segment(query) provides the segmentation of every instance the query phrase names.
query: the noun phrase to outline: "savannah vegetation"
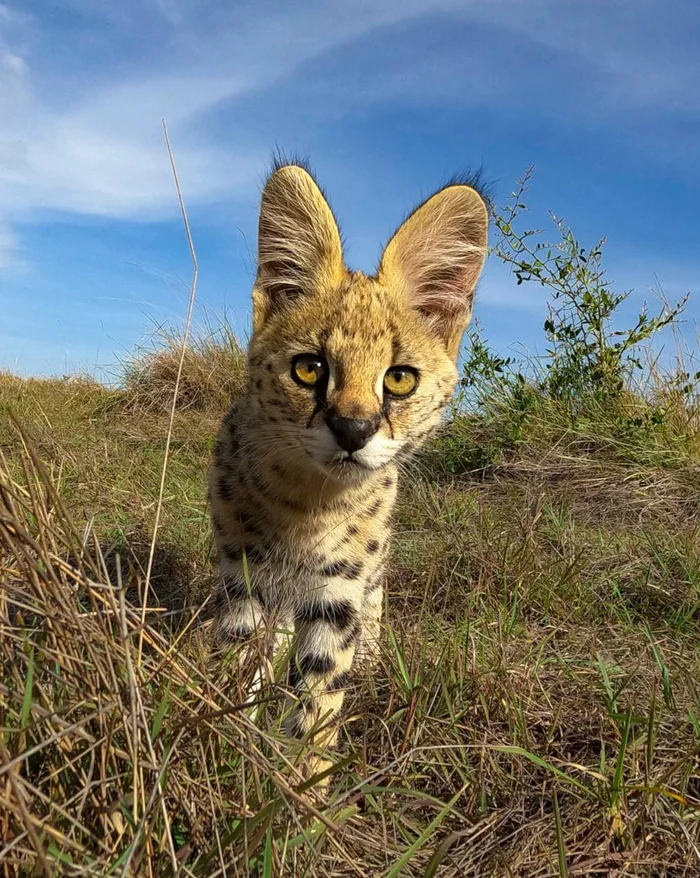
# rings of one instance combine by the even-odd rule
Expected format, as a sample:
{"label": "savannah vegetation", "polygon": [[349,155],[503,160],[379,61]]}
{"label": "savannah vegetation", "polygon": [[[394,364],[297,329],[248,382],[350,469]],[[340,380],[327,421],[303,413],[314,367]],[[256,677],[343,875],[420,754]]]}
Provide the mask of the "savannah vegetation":
{"label": "savannah vegetation", "polygon": [[[602,243],[583,246],[563,221],[547,222],[551,234],[529,228],[525,181],[495,216],[491,258],[508,262],[524,295],[543,286],[549,299],[540,358],[503,357],[476,326],[466,340],[461,384],[443,430],[403,476],[379,666],[359,676],[346,700],[340,746],[326,791],[315,791],[319,778],[303,779],[283,743],[278,720],[284,665],[253,706],[243,704],[254,668],[235,654],[212,655],[198,628],[215,572],[205,494],[205,473],[219,420],[240,388],[246,369],[241,345],[224,322],[193,333],[186,346],[172,424],[170,411],[182,348],[181,335],[167,329],[123,366],[118,386],[108,388],[89,378],[26,379],[0,374],[0,875],[295,876],[699,876],[700,872],[700,368],[676,333],[684,302],[629,317],[631,300],[604,273]],[[657,357],[663,342],[675,355]]]}

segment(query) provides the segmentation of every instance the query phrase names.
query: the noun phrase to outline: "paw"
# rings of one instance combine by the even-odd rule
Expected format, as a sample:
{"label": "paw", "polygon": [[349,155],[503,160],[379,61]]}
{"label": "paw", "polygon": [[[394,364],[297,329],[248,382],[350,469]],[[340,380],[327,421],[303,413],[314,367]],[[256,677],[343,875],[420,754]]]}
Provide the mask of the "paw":
{"label": "paw", "polygon": [[301,776],[301,783],[309,782],[309,786],[304,791],[303,795],[312,798],[322,793],[326,793],[333,778],[333,773],[322,776],[334,766],[334,761],[320,754],[313,752],[304,753],[297,763],[297,770]]}

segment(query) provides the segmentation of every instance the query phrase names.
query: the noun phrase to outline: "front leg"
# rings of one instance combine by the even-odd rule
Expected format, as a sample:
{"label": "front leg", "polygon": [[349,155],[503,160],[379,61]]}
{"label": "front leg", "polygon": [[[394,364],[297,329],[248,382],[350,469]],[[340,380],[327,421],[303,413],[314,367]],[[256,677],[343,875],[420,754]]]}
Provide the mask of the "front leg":
{"label": "front leg", "polygon": [[334,719],[341,709],[361,629],[361,588],[346,582],[330,584],[317,589],[300,602],[295,615],[295,641],[290,660],[289,681],[294,706],[286,721],[285,729],[290,736],[299,737],[307,734],[320,722],[322,729],[314,738],[314,743],[323,749],[335,745],[338,731]]}
{"label": "front leg", "polygon": [[214,598],[213,607],[215,640],[222,645],[248,640],[263,624],[264,614],[261,596],[245,582],[242,572],[232,571],[228,564],[221,564],[221,577]]}
{"label": "front leg", "polygon": [[273,648],[270,638],[262,593],[247,582],[242,571],[233,571],[225,561],[221,566],[221,577],[216,591],[212,609],[214,619],[213,640],[219,647],[242,646],[237,655],[237,662],[243,685],[241,695],[246,702],[255,700],[268,679],[274,678],[271,663]]}
{"label": "front leg", "polygon": [[384,574],[380,569],[365,585],[361,613],[361,635],[358,645],[358,658],[370,663],[374,662],[378,658],[380,647],[381,619],[383,604],[383,590]]}

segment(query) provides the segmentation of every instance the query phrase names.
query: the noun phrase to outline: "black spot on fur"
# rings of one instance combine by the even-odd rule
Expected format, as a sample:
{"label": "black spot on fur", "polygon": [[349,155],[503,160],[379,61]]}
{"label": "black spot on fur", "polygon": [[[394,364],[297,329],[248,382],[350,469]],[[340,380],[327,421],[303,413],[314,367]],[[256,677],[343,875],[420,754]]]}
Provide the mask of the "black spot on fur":
{"label": "black spot on fur", "polygon": [[368,507],[367,511],[367,515],[372,516],[376,515],[376,514],[380,509],[382,505],[382,499],[377,499]]}
{"label": "black spot on fur", "polygon": [[279,498],[279,501],[275,501],[275,506],[278,502],[286,508],[296,511],[305,511],[304,507],[300,504],[294,501],[290,500],[286,498]]}
{"label": "black spot on fur", "polygon": [[361,633],[361,625],[357,620],[340,645],[340,649],[344,651],[347,649],[357,641]]}
{"label": "black spot on fur", "polygon": [[380,588],[382,584],[381,578],[377,577],[366,584],[364,590],[364,595],[366,596],[372,593]]}
{"label": "black spot on fur", "polygon": [[342,576],[347,579],[357,579],[363,567],[362,563],[357,561],[353,562],[346,560],[342,560],[333,562],[325,567],[321,572],[324,577]]}
{"label": "black spot on fur", "polygon": [[240,575],[228,575],[228,574],[223,577],[223,583],[229,596],[233,598],[245,598],[251,596],[250,586],[240,578]]}
{"label": "black spot on fur", "polygon": [[348,535],[352,536],[356,536],[359,532],[359,528],[356,525],[352,524],[348,527],[347,531]]}
{"label": "black spot on fur", "polygon": [[327,655],[304,654],[298,661],[300,669],[304,677],[312,674],[323,675],[330,673],[335,668],[335,662],[333,658]]}
{"label": "black spot on fur", "polygon": [[272,363],[267,363],[266,367],[267,371],[271,372],[272,374],[273,370],[273,366]]}
{"label": "black spot on fur", "polygon": [[256,388],[259,392],[262,388],[262,381],[263,380],[259,379],[256,382]]}
{"label": "black spot on fur", "polygon": [[289,675],[289,685],[293,688],[298,688],[304,679],[311,675],[316,675],[320,676],[329,674],[335,667],[335,663],[334,659],[327,655],[305,654],[301,656],[294,656],[290,662]]}
{"label": "black spot on fur", "polygon": [[373,539],[368,542],[366,547],[368,552],[372,554],[376,553],[378,550],[380,545],[378,541]]}
{"label": "black spot on fur", "polygon": [[389,476],[387,476],[383,479],[382,483],[383,487],[387,488],[391,487],[393,483],[393,479]]}
{"label": "black spot on fur", "polygon": [[296,690],[301,686],[303,679],[298,663],[293,658],[288,669],[288,683],[289,687]]}
{"label": "black spot on fur", "polygon": [[256,562],[261,562],[264,558],[264,551],[261,547],[253,545],[246,545],[245,548],[246,559]]}
{"label": "black spot on fur", "polygon": [[222,474],[219,477],[217,484],[218,493],[220,498],[225,502],[231,502],[233,495],[230,484],[226,476]]}
{"label": "black spot on fur", "polygon": [[348,600],[338,600],[336,601],[321,601],[308,604],[299,611],[296,616],[297,623],[309,623],[324,622],[341,632],[346,631],[352,624],[356,622],[357,614],[356,610]]}
{"label": "black spot on fur", "polygon": [[241,560],[242,554],[240,546],[233,544],[224,544],[221,549],[223,556],[228,560],[233,562]]}
{"label": "black spot on fur", "polygon": [[346,688],[352,676],[350,672],[346,671],[335,676],[331,681],[327,688],[328,691],[338,691]]}
{"label": "black spot on fur", "polygon": [[285,730],[289,736],[297,738],[303,737],[306,733],[305,724],[305,710],[302,702],[287,719],[285,723]]}

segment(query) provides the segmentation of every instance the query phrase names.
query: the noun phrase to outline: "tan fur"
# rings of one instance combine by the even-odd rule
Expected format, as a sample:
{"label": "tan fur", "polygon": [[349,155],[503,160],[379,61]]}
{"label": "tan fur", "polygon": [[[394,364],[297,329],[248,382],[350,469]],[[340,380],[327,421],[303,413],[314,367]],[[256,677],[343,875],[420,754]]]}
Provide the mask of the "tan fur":
{"label": "tan fur", "polygon": [[[348,270],[344,264],[340,236],[333,214],[313,179],[302,167],[284,166],[271,176],[263,193],[259,231],[259,266],[253,293],[253,334],[249,348],[249,378],[244,392],[222,424],[210,473],[210,501],[221,572],[215,615],[219,639],[246,637],[258,626],[272,624],[295,633],[289,676],[290,696],[294,704],[286,725],[290,734],[303,736],[325,715],[333,715],[340,709],[357,649],[372,651],[379,634],[383,579],[399,468],[436,427],[458,379],[455,361],[461,335],[470,317],[473,294],[486,251],[487,213],[482,198],[470,186],[449,186],[419,207],[399,229],[387,247],[375,278]],[[374,420],[380,425],[366,445],[348,457],[328,425],[331,411],[341,418]],[[330,367],[322,392],[297,385],[290,374],[293,358],[302,353],[322,354]],[[381,387],[385,371],[396,365],[410,366],[418,372],[417,390],[406,399],[389,399]],[[325,734],[323,744],[333,743],[335,732]]]}

